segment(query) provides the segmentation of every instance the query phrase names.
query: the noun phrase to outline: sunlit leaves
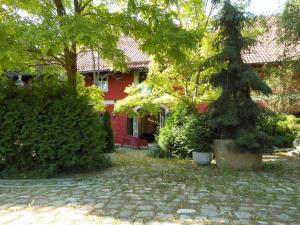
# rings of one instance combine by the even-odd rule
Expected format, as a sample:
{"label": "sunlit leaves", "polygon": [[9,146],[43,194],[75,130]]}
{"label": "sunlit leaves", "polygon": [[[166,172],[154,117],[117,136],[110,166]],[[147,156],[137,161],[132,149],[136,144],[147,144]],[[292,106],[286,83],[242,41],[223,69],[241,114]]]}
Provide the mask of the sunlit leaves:
{"label": "sunlit leaves", "polygon": [[296,43],[300,41],[300,0],[289,0],[286,5],[283,13],[280,20],[280,28],[281,28],[280,32],[282,40],[282,41],[287,42],[296,42]]}

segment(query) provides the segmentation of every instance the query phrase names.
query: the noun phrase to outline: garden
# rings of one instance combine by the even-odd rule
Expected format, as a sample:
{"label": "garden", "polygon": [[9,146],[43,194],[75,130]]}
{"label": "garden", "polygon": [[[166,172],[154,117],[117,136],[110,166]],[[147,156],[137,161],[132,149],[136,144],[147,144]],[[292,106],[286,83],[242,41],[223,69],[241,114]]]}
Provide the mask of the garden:
{"label": "garden", "polygon": [[[299,58],[283,55],[278,61],[259,67],[245,63],[244,56],[261,33],[265,32],[266,18],[255,17],[245,12],[246,2],[236,3],[229,0],[153,1],[119,1],[115,4],[104,2],[78,0],[70,1],[13,1],[7,0],[0,4],[0,207],[0,224],[188,224],[298,224],[300,220],[300,121],[297,117]],[[118,40],[124,35],[134,38],[143,52],[151,57],[144,82],[126,87],[124,99],[107,100],[108,93],[95,82],[95,77],[101,76],[99,57],[108,68],[108,73],[134,73],[128,68],[130,63],[118,45]],[[111,127],[116,115],[126,115],[130,118],[146,115],[158,116],[162,105],[171,110],[159,126],[155,136],[155,143],[144,149],[122,148],[114,143],[116,131]],[[286,3],[283,11],[276,20],[278,41],[284,48],[284,52],[299,42],[299,18],[300,1],[292,0]],[[92,51],[93,69],[89,74],[94,80],[89,84],[88,76],[83,76],[78,69],[79,55],[88,49]],[[111,100],[115,104],[113,112],[106,111]],[[207,106],[204,111],[198,110],[201,105]],[[95,63],[94,58],[98,58],[98,72]],[[31,78],[21,80],[23,75]]]}

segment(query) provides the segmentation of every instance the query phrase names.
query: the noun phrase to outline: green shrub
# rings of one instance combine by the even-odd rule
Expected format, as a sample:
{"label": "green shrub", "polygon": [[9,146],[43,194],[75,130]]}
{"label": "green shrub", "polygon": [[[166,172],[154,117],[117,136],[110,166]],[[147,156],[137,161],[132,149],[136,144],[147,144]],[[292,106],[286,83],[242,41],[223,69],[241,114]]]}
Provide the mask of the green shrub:
{"label": "green shrub", "polygon": [[292,115],[280,114],[274,113],[269,111],[265,111],[261,116],[259,119],[258,128],[272,137],[274,145],[275,146],[279,148],[290,147],[292,147],[294,139],[298,136],[297,133],[297,126],[298,126],[296,117]]}
{"label": "green shrub", "polygon": [[171,158],[172,156],[171,152],[169,151],[163,151],[159,145],[155,143],[151,148],[149,152],[149,156],[151,157],[164,158]]}
{"label": "green shrub", "polygon": [[0,129],[1,133],[0,140],[0,171],[3,173],[9,171],[41,171],[50,176],[62,171],[96,169],[104,166],[106,162],[103,156],[103,152],[106,146],[105,139],[106,133],[103,127],[103,121],[99,114],[95,111],[90,103],[89,96],[83,94],[79,95],[76,91],[68,86],[66,82],[51,79],[46,81],[39,81],[28,87],[20,88],[12,86],[8,86],[0,88]]}
{"label": "green shrub", "polygon": [[108,111],[105,111],[104,115],[103,116],[104,130],[106,131],[107,135],[105,139],[106,144],[106,148],[104,150],[105,153],[111,153],[113,152],[115,148],[114,139],[113,131],[111,125],[110,119],[110,115]]}
{"label": "green shrub", "polygon": [[156,156],[162,157],[177,158],[190,158],[194,150],[210,151],[210,145],[212,141],[211,135],[208,135],[207,130],[205,127],[205,115],[197,113],[194,106],[187,107],[183,106],[180,106],[174,110],[171,115],[167,120],[165,127],[161,128],[159,133],[158,140],[158,144],[159,146],[154,149],[152,154]]}
{"label": "green shrub", "polygon": [[215,136],[207,124],[208,117],[207,113],[196,113],[187,123],[187,130],[190,130],[189,135],[190,142],[192,147],[194,151],[199,152],[210,152],[212,151],[211,147],[213,143],[214,137]]}

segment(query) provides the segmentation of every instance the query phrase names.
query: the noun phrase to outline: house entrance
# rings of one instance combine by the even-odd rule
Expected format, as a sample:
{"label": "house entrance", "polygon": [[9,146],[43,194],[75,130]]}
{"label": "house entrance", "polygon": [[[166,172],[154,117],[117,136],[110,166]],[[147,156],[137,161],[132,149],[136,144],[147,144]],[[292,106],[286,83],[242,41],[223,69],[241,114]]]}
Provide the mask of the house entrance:
{"label": "house entrance", "polygon": [[[156,116],[146,115],[148,116],[136,116],[132,118],[128,118],[128,135],[132,135],[132,136],[147,140],[150,143],[155,141],[155,136],[158,132],[160,128],[164,126],[165,124],[166,117],[168,110],[164,108],[160,108],[160,113]],[[138,108],[137,111],[141,108]]]}
{"label": "house entrance", "polygon": [[143,117],[139,117],[138,120],[139,138],[145,139],[146,140],[150,143],[155,141],[155,135],[157,132],[159,128],[159,117],[149,116],[145,116]]}

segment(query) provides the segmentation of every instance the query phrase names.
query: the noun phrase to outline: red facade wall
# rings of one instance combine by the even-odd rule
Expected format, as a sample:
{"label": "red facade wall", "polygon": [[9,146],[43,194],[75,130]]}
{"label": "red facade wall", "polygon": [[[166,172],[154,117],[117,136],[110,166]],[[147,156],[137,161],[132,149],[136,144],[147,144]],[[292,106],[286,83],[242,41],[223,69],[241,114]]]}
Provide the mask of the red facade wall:
{"label": "red facade wall", "polygon": [[123,138],[127,136],[127,115],[124,113],[117,113],[115,114],[113,113],[114,107],[113,105],[108,105],[107,107],[107,111],[110,112],[111,118],[111,124],[113,129],[115,141],[115,143],[120,144],[122,143]]}
{"label": "red facade wall", "polygon": [[[134,84],[134,77],[132,73],[127,73],[129,74],[124,74],[110,75],[108,78],[108,91],[104,93],[104,100],[108,102],[106,108],[109,113],[110,111],[111,120],[111,124],[114,132],[115,142],[115,143],[119,144],[122,143],[123,138],[127,136],[127,115],[124,113],[113,113],[114,107],[114,105],[110,103],[124,98],[128,95],[124,91],[126,87],[132,85],[133,82]],[[88,86],[92,85],[93,83],[92,75],[87,75],[85,79],[85,85]]]}
{"label": "red facade wall", "polygon": [[[125,74],[121,76],[109,76],[108,81],[108,92],[104,92],[104,100],[109,100],[114,101],[122,99],[126,97],[128,95],[124,91],[126,87],[131,85],[134,81],[133,74],[128,73],[130,74]],[[115,142],[115,143],[119,144],[122,143],[123,138],[127,136],[127,115],[124,113],[117,113],[113,114],[114,106],[112,105],[107,105],[107,109],[111,114],[111,124],[114,132]]]}
{"label": "red facade wall", "polygon": [[124,91],[127,86],[131,85],[134,81],[134,77],[132,73],[127,73],[129,74],[125,74],[114,76],[109,76],[108,81],[108,92],[104,92],[104,99],[107,100],[117,100],[125,98],[127,95]]}

